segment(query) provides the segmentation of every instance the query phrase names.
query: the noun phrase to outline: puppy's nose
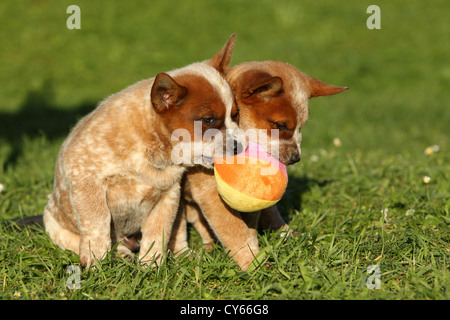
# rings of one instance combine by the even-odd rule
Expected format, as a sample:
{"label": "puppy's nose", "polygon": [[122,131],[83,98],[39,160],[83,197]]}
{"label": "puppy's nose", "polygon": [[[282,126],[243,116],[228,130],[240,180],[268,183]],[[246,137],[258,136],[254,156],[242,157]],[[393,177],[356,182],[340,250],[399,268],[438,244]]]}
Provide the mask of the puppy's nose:
{"label": "puppy's nose", "polygon": [[290,159],[289,161],[289,165],[296,163],[300,161],[300,155],[296,153],[294,154],[292,154]]}
{"label": "puppy's nose", "polygon": [[239,141],[235,140],[233,140],[233,155],[236,155],[243,152],[244,150],[243,151],[243,146]]}
{"label": "puppy's nose", "polygon": [[227,129],[226,132],[226,147],[227,153],[229,153],[233,152],[233,156],[234,155],[244,152],[246,148],[246,136],[244,132],[240,129],[239,128],[235,129]]}
{"label": "puppy's nose", "polygon": [[227,139],[227,144],[226,148],[228,155],[236,155],[243,152],[244,150],[242,143],[237,140],[233,139],[229,139],[228,141]]}

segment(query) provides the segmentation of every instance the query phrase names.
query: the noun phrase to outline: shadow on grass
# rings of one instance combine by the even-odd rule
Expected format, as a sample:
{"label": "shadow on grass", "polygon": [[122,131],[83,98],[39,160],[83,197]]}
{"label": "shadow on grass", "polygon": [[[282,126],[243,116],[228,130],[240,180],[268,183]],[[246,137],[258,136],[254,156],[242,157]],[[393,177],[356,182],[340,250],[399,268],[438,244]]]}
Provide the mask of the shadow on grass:
{"label": "shadow on grass", "polygon": [[23,153],[23,149],[24,145],[23,141],[24,137],[34,138],[36,137],[45,136],[48,140],[53,141],[61,137],[65,137],[80,118],[95,108],[97,102],[86,102],[69,109],[65,109],[53,104],[54,93],[51,81],[45,81],[41,88],[37,90],[30,91],[27,95],[22,105],[18,111],[14,113],[0,111],[0,138],[10,145],[11,150],[3,164],[5,170],[9,167],[14,166]]}
{"label": "shadow on grass", "polygon": [[284,219],[288,224],[292,219],[294,214],[294,210],[301,211],[302,209],[302,199],[304,194],[310,191],[313,186],[323,187],[332,182],[332,180],[326,180],[320,181],[316,179],[311,179],[304,175],[297,177],[290,175],[287,188],[282,200],[277,204]]}

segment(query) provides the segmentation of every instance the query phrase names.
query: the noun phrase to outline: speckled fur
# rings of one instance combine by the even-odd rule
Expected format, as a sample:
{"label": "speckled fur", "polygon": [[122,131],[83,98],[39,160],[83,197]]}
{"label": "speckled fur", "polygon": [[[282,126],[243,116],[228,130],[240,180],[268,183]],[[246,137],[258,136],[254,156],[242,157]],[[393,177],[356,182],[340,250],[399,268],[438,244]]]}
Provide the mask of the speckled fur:
{"label": "speckled fur", "polygon": [[[63,144],[57,159],[53,191],[44,212],[44,226],[54,243],[64,249],[72,250],[79,255],[81,264],[89,266],[97,260],[101,260],[116,241],[122,241],[117,249],[120,254],[129,254],[134,245],[128,239],[141,232],[142,236],[139,256],[142,262],[147,265],[154,261],[158,262],[168,242],[180,201],[180,184],[183,174],[189,165],[174,165],[170,154],[176,142],[171,140],[171,133],[177,127],[193,132],[193,121],[192,117],[200,106],[204,113],[207,108],[218,117],[219,129],[223,131],[232,126],[231,111],[235,107],[231,90],[222,75],[228,68],[235,41],[234,34],[221,51],[209,60],[191,65],[167,73],[177,84],[177,89],[184,87],[188,91],[182,99],[165,92],[160,97],[167,108],[159,108],[151,95],[152,89],[163,76],[141,81],[108,98],[77,124]],[[155,96],[159,97],[160,92],[155,89]]]}

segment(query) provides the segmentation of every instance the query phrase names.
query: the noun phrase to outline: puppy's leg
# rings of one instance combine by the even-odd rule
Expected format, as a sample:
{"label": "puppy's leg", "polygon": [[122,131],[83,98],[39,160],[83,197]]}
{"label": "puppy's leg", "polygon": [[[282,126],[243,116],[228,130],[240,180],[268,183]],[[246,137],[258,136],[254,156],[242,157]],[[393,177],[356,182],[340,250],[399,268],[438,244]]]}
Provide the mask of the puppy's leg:
{"label": "puppy's leg", "polygon": [[186,216],[187,222],[191,223],[200,236],[203,244],[203,248],[209,251],[213,249],[213,245],[217,242],[217,239],[210,227],[207,221],[196,204],[186,204]]}
{"label": "puppy's leg", "polygon": [[258,239],[255,232],[249,229],[239,213],[229,208],[222,200],[219,195],[215,186],[214,175],[199,171],[187,175],[189,182],[193,199],[198,205],[211,228],[215,233],[220,242],[229,250],[229,254],[237,263],[241,269],[246,270],[252,262],[254,257],[259,251]]}
{"label": "puppy's leg", "polygon": [[259,251],[259,247],[256,233],[249,229],[239,213],[228,208],[218,197],[214,201],[202,202],[198,205],[200,205],[205,216],[221,243],[229,250],[229,254],[243,270],[247,270],[254,257]]}
{"label": "puppy's leg", "polygon": [[200,236],[205,250],[213,250],[213,244],[217,241],[206,220],[196,205],[188,203],[184,200],[181,200],[177,216],[173,226],[171,237],[169,244],[169,250],[177,254],[189,250],[187,223],[191,223]]}
{"label": "puppy's leg", "polygon": [[286,225],[288,225],[286,223],[281,216],[276,206],[275,205],[268,208],[262,210],[261,213],[259,225],[260,225],[261,229],[266,230],[277,230]]}
{"label": "puppy's leg", "polygon": [[177,214],[173,226],[170,239],[168,246],[168,249],[172,252],[177,256],[178,256],[185,251],[189,249],[188,243],[186,213],[186,205],[185,200],[181,199]]}
{"label": "puppy's leg", "polygon": [[170,189],[164,192],[159,201],[143,222],[141,246],[139,254],[140,261],[146,266],[150,266],[152,262],[160,263],[162,259],[164,250],[167,250],[174,222],[177,214],[180,198],[180,187],[178,184],[174,184]]}
{"label": "puppy's leg", "polygon": [[260,217],[260,211],[256,211],[258,212],[254,212],[246,213],[242,212],[240,213],[243,219],[247,225],[250,231],[253,235],[255,237],[257,237],[258,231],[258,225]]}
{"label": "puppy's leg", "polygon": [[74,209],[78,214],[79,221],[80,241],[79,253],[80,257],[80,264],[88,266],[94,262],[94,258],[100,261],[110,249],[111,245],[110,229],[111,227],[111,217],[109,209],[106,202],[106,193],[103,186],[90,182],[79,182],[73,184],[71,192],[72,198],[72,202]]}
{"label": "puppy's leg", "polygon": [[282,229],[280,230],[284,233],[286,233],[289,235],[296,235],[296,232],[290,228],[288,224],[284,220],[281,215],[276,205],[273,206],[262,210],[259,222],[259,226],[260,226],[262,230],[269,230],[269,231]]}

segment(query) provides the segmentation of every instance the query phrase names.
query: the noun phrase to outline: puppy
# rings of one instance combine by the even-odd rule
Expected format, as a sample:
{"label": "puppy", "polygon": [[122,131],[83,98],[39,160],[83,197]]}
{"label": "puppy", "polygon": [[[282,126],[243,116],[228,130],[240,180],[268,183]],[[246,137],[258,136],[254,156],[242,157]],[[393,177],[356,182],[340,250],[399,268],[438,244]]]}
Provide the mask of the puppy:
{"label": "puppy", "polygon": [[235,42],[235,35],[232,35],[221,51],[209,60],[165,73],[160,73],[156,77],[139,82],[109,97],[78,123],[63,144],[59,153],[55,171],[54,188],[44,212],[44,226],[54,243],[63,249],[69,249],[80,255],[80,264],[88,266],[104,257],[115,242],[121,241],[116,250],[121,254],[130,254],[136,243],[134,235],[140,234],[140,248],[139,257],[144,265],[159,261],[168,243],[173,222],[178,209],[180,197],[180,184],[184,171],[194,163],[211,168],[211,163],[194,157],[193,147],[188,151],[190,163],[174,162],[178,155],[173,151],[180,142],[178,132],[186,133],[190,140],[183,142],[185,146],[192,143],[204,148],[213,143],[223,144],[223,141],[203,141],[201,132],[195,129],[195,121],[203,131],[212,128],[225,132],[227,128],[238,128],[231,118],[237,112],[231,89],[222,76],[228,69]]}
{"label": "puppy", "polygon": [[[239,127],[244,131],[253,128],[267,130],[267,151],[277,155],[282,163],[289,165],[299,162],[301,155],[301,130],[309,115],[308,99],[313,97],[333,95],[349,89],[327,84],[317,79],[312,78],[287,63],[272,61],[243,63],[231,69],[226,77],[233,90],[239,111]],[[216,238],[229,250],[229,254],[243,270],[247,269],[259,251],[257,236],[258,223],[264,229],[277,229],[282,228],[288,232],[289,228],[282,218],[276,206],[264,210],[260,213],[241,213],[231,209],[222,201],[217,191],[213,171],[193,167],[187,174],[182,195],[182,202],[170,244],[170,249],[176,252],[187,247],[186,221],[190,222],[199,233],[204,244],[212,243]],[[278,139],[272,139],[271,134],[278,133]],[[247,136],[248,141],[256,138],[252,136]]]}

